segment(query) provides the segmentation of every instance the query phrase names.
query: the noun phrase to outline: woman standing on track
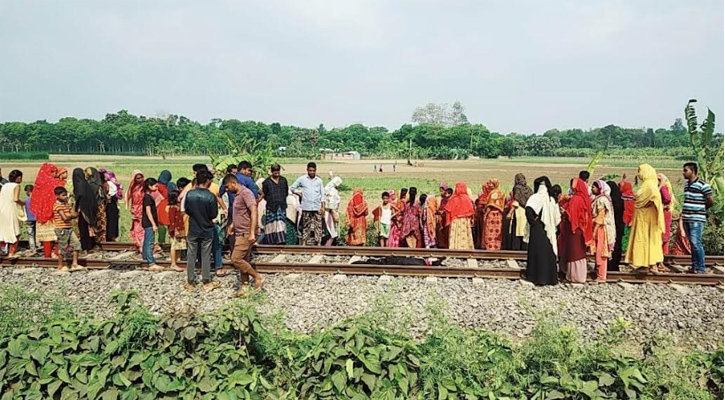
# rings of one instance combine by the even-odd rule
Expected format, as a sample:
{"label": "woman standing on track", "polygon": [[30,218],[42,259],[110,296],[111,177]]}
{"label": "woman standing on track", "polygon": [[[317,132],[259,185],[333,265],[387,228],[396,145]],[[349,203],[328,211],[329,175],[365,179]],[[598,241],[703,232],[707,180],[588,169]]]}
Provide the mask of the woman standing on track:
{"label": "woman standing on track", "polygon": [[566,211],[562,216],[562,224],[561,235],[564,251],[564,256],[567,264],[566,275],[567,280],[577,283],[582,283],[586,282],[587,268],[586,254],[588,245],[592,240],[592,232],[591,201],[586,183],[577,177],[571,180],[571,187],[574,193],[565,204]]}
{"label": "woman standing on track", "polygon": [[346,225],[348,228],[347,241],[347,245],[354,246],[362,246],[366,244],[368,205],[364,199],[362,189],[356,188],[353,192],[352,198],[348,203],[346,212]]}
{"label": "woman standing on track", "polygon": [[623,252],[627,248],[634,216],[635,204],[635,196],[633,192],[632,184],[626,180],[626,175],[624,175],[619,185],[624,205],[623,219],[624,225],[622,244],[622,248]]}
{"label": "woman standing on track", "polygon": [[324,205],[325,209],[324,216],[324,228],[323,238],[324,245],[329,247],[333,245],[339,235],[338,229],[339,219],[339,208],[341,200],[338,189],[337,189],[343,182],[341,178],[336,176],[324,187]]}
{"label": "woman standing on track", "polygon": [[7,243],[9,246],[8,257],[15,257],[21,232],[20,223],[20,217],[25,215],[24,209],[25,204],[23,200],[20,200],[20,185],[22,182],[22,172],[18,170],[12,170],[8,177],[9,182],[2,185],[2,190],[0,190],[0,247],[4,247]]}
{"label": "woman standing on track", "polygon": [[664,258],[662,250],[662,236],[665,229],[665,222],[662,198],[657,181],[657,175],[655,169],[648,164],[643,164],[639,167],[638,174],[641,183],[636,195],[634,217],[625,260],[639,270],[655,269],[658,264],[663,262]]}
{"label": "woman standing on track", "polygon": [[103,241],[106,237],[107,222],[106,213],[106,206],[109,198],[103,178],[99,172],[99,171],[92,167],[88,167],[85,172],[88,178],[88,182],[96,198],[97,205],[96,210],[96,225],[93,227],[95,232],[95,240],[99,243]]}
{"label": "woman standing on track", "polygon": [[144,187],[144,182],[145,178],[143,174],[140,170],[134,170],[131,175],[131,180],[125,195],[125,204],[127,209],[130,210],[132,219],[132,224],[130,232],[131,239],[133,244],[140,253],[142,252],[142,248],[144,236],[144,230],[142,226],[143,207]]}
{"label": "woman standing on track", "polygon": [[616,241],[616,232],[613,207],[611,201],[611,188],[602,180],[596,180],[592,185],[592,193],[596,196],[592,204],[592,214],[594,226],[593,233],[593,241],[592,245],[595,255],[597,283],[605,283],[608,263]]}
{"label": "woman standing on track", "polygon": [[515,177],[514,186],[508,204],[508,209],[504,226],[504,244],[503,248],[507,250],[526,250],[526,243],[522,240],[525,228],[527,222],[524,208],[533,191],[527,184],[525,176],[521,173],[517,173]]}
{"label": "woman standing on track", "polygon": [[[489,192],[484,210],[483,228],[483,235],[480,248],[488,250],[500,250],[502,245],[503,221],[503,216],[505,201],[505,194],[500,188],[499,179],[493,178],[488,181],[487,185]],[[525,206],[524,202],[521,207]]]}
{"label": "woman standing on track", "polygon": [[622,254],[622,244],[624,228],[623,214],[624,212],[624,204],[619,186],[614,181],[608,181],[607,184],[610,188],[611,194],[610,198],[612,202],[615,225],[615,235],[616,233],[614,248],[607,266],[608,271],[619,271],[619,266],[621,262]]}
{"label": "woman standing on track", "polygon": [[[664,220],[665,224],[662,240],[662,244],[663,254],[669,254],[669,243],[671,236],[672,214],[671,210],[677,208],[677,200],[673,193],[672,186],[668,178],[663,173],[657,174],[658,183],[663,205]],[[660,271],[664,271],[664,265],[660,264],[658,267]]]}
{"label": "woman standing on track", "polygon": [[483,244],[483,239],[485,235],[485,230],[484,215],[490,192],[489,186],[489,182],[485,182],[482,186],[482,189],[475,203],[475,207],[474,224],[476,228],[474,232],[474,246],[477,248],[486,248]]}
{"label": "woman standing on track", "polygon": [[561,216],[555,193],[547,176],[541,176],[534,181],[535,194],[529,197],[526,206],[527,226],[525,230],[524,240],[528,243],[527,248],[527,259],[526,276],[529,281],[539,285],[553,285],[558,282],[557,267],[557,256],[558,250],[556,230],[561,220]]}
{"label": "woman standing on track", "polygon": [[402,225],[401,236],[405,241],[407,248],[417,248],[419,243],[421,243],[421,233],[419,229],[420,219],[420,214],[421,210],[419,205],[416,201],[417,195],[417,187],[411,187],[408,192],[408,201],[404,205],[402,213]]}
{"label": "woman standing on track", "polygon": [[119,237],[119,214],[118,201],[123,199],[123,193],[121,185],[112,171],[103,169],[99,169],[99,172],[104,176],[104,185],[108,198],[106,208],[106,241],[113,242]]}
{"label": "woman standing on track", "polygon": [[94,246],[94,241],[96,222],[96,215],[98,206],[96,194],[87,180],[83,169],[79,168],[75,168],[72,173],[73,193],[75,204],[75,210],[78,214],[78,224],[79,236],[83,252],[91,251]]}
{"label": "woman standing on track", "polygon": [[53,207],[56,201],[56,196],[53,190],[59,186],[64,186],[64,182],[60,181],[57,167],[50,163],[45,163],[41,165],[35,180],[33,193],[30,205],[30,210],[36,217],[37,224],[36,231],[36,242],[43,242],[43,253],[45,258],[50,258],[54,256],[53,251],[54,244],[57,240],[55,232],[55,226],[53,222]]}
{"label": "woman standing on track", "polygon": [[425,248],[436,248],[436,233],[437,229],[436,224],[436,215],[438,208],[438,201],[436,197],[432,195],[428,195],[421,211],[421,223],[423,234],[423,244]]}
{"label": "woman standing on track", "polygon": [[473,204],[467,193],[466,183],[458,182],[455,186],[455,190],[452,196],[448,199],[445,210],[446,214],[446,224],[449,228],[449,248],[460,250],[474,250],[471,228],[471,220],[474,214]]}

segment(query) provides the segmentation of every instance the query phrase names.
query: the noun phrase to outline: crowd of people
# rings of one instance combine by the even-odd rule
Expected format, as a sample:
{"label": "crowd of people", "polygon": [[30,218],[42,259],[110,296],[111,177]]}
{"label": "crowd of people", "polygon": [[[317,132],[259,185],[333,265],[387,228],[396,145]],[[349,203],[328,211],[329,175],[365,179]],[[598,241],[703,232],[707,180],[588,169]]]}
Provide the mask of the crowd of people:
{"label": "crowd of people", "polygon": [[[135,249],[149,265],[151,272],[164,270],[155,261],[162,243],[170,242],[171,269],[187,273],[186,289],[193,291],[199,282],[206,291],[220,287],[215,277],[233,272],[223,266],[222,249],[226,244],[231,250],[231,262],[241,274],[242,289],[232,296],[248,295],[250,280],[254,280],[253,292],[261,289],[264,280],[248,262],[252,244],[331,246],[339,244],[344,231],[346,246],[366,246],[372,221],[375,245],[386,247],[504,250],[527,250],[527,278],[538,284],[555,284],[561,279],[581,283],[587,279],[587,254],[594,254],[597,282],[605,282],[607,271],[618,270],[622,257],[636,268],[656,272],[664,270],[664,253],[693,254],[693,272],[704,273],[702,233],[706,219],[706,209],[713,204],[712,189],[697,176],[697,163],[684,164],[684,204],[679,208],[669,179],[647,164],[639,166],[636,193],[625,175],[620,182],[597,180],[591,181],[587,170],[572,179],[566,191],[543,176],[536,178],[532,190],[523,174],[516,174],[512,191],[505,194],[496,178],[487,181],[476,198],[464,182],[458,182],[452,188],[442,183],[437,194],[419,194],[416,187],[381,192],[379,203],[371,212],[362,189],[356,188],[345,208],[344,227],[340,213],[342,178],[331,174],[325,185],[314,162],[307,164],[307,173],[289,185],[278,164],[271,165],[267,178],[253,181],[253,165],[244,161],[228,167],[219,181],[212,166],[196,163],[192,168],[193,179],[180,178],[174,182],[169,171],[162,171],[157,179],[134,170],[125,189],[111,170],[90,168],[72,170],[72,191],[66,189],[68,170],[49,163],[42,164],[33,185],[24,186],[28,199],[21,200],[22,171],[13,170],[5,181],[0,171],[0,247],[7,245],[8,257],[15,257],[23,221],[26,227],[31,251],[41,250],[46,258],[57,258],[60,271],[83,269],[78,263],[78,253],[91,251],[119,238],[119,202],[131,213],[130,236]],[[673,213],[680,210],[674,246],[670,248]],[[185,269],[176,264],[185,251],[187,263]],[[201,264],[201,282],[194,271]],[[72,256],[70,269],[63,259]]]}

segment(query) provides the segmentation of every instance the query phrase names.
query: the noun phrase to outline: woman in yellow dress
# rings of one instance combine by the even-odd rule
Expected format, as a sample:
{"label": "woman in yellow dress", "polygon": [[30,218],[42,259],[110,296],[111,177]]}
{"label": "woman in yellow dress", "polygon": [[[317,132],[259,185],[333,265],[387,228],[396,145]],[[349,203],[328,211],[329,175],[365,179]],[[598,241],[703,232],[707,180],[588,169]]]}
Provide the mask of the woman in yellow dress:
{"label": "woman in yellow dress", "polygon": [[662,248],[662,234],[665,228],[663,204],[658,185],[657,174],[654,168],[647,164],[643,164],[639,166],[638,175],[640,182],[640,186],[636,193],[635,209],[625,261],[632,264],[637,269],[644,269],[651,268],[655,270],[658,263],[662,263],[664,259]]}

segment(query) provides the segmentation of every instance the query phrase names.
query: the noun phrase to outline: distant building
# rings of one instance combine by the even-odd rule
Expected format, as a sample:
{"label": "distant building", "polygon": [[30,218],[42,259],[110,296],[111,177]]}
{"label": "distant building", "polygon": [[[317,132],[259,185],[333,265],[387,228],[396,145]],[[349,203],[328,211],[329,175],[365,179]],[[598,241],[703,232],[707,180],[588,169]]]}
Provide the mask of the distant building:
{"label": "distant building", "polygon": [[361,156],[359,152],[355,151],[350,151],[346,152],[338,153],[327,152],[323,152],[322,157],[329,160],[338,161],[349,160],[353,161],[357,160],[361,160]]}

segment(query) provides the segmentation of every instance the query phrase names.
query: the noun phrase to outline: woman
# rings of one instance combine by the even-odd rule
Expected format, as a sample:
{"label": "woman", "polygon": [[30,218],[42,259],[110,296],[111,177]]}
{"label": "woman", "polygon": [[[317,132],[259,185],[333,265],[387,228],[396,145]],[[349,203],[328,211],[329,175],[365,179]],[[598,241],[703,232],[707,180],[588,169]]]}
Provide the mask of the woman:
{"label": "woman", "polygon": [[524,240],[527,244],[527,257],[526,276],[528,280],[538,285],[554,285],[558,282],[557,269],[557,260],[558,248],[556,231],[561,221],[561,216],[555,193],[547,176],[541,176],[534,181],[535,194],[529,197],[525,207],[527,219],[527,226],[525,230]]}
{"label": "woman", "polygon": [[[669,254],[669,244],[671,235],[672,215],[671,209],[675,209],[677,205],[677,200],[673,193],[671,184],[668,178],[664,174],[660,173],[657,176],[659,188],[662,200],[665,226],[662,238],[662,244],[663,254]],[[664,265],[659,263],[658,267],[661,272],[665,271]]]}
{"label": "woman", "polygon": [[562,224],[561,234],[564,251],[564,257],[566,261],[566,279],[575,283],[585,283],[587,274],[587,262],[586,258],[587,246],[592,241],[592,230],[591,201],[586,183],[577,177],[571,180],[571,187],[573,190],[573,194],[565,203],[566,212],[562,216],[561,226]]}
{"label": "woman", "polygon": [[171,172],[167,170],[161,171],[157,181],[158,181],[159,186],[158,190],[161,191],[164,196],[164,198],[168,198],[168,192],[178,189],[175,184],[172,180],[172,176]]}
{"label": "woman", "polygon": [[61,183],[60,187],[61,186],[65,187],[66,184],[68,179],[68,169],[64,167],[59,167],[58,170],[58,179]]}
{"label": "woman", "polygon": [[30,209],[32,213],[36,216],[37,225],[36,232],[36,241],[43,243],[43,252],[45,258],[50,258],[54,256],[53,250],[54,244],[57,240],[53,218],[53,206],[57,200],[54,191],[55,188],[62,185],[58,177],[58,173],[59,169],[54,165],[50,163],[45,163],[41,165],[35,180],[33,194],[31,198]]}
{"label": "woman", "polygon": [[691,255],[691,248],[689,240],[687,236],[681,216],[677,219],[678,223],[678,227],[674,243],[671,254],[676,255]]}
{"label": "woman", "polygon": [[436,248],[436,234],[437,230],[436,223],[436,216],[438,208],[438,202],[436,197],[432,195],[428,195],[425,200],[421,214],[421,222],[423,235],[423,243],[425,248]]}
{"label": "woman", "polygon": [[526,224],[525,205],[532,193],[531,189],[527,184],[525,176],[519,172],[515,177],[514,186],[510,196],[504,229],[505,242],[503,248],[509,250],[526,250],[526,243],[522,240],[524,233]]}
{"label": "woman", "polygon": [[490,192],[488,181],[482,185],[482,189],[475,203],[475,213],[474,220],[476,228],[474,235],[474,244],[476,248],[486,248],[482,245],[485,234],[485,220],[484,216]]}
{"label": "woman", "polygon": [[449,249],[474,250],[471,228],[471,220],[474,214],[473,204],[467,193],[466,183],[461,182],[456,183],[453,195],[448,199],[445,210],[446,214],[446,224],[449,228]]}
{"label": "woman", "polygon": [[[499,187],[500,183],[498,179],[493,178],[488,181],[487,185],[489,193],[484,210],[484,217],[483,221],[484,227],[483,235],[481,244],[481,248],[488,250],[500,250],[502,245],[503,221],[503,216],[505,201],[505,194]],[[522,203],[521,207],[525,207],[525,203]]]}
{"label": "woman", "polygon": [[635,210],[625,261],[641,272],[646,272],[647,268],[654,270],[658,264],[663,262],[664,258],[662,250],[662,235],[665,231],[664,212],[661,194],[658,187],[656,170],[648,164],[641,164],[638,171],[638,176],[641,183],[636,195]]}
{"label": "woman", "polygon": [[347,241],[347,245],[354,246],[361,246],[366,244],[367,222],[368,206],[364,199],[362,189],[356,188],[353,192],[352,198],[348,203],[346,217],[346,225],[348,229]]}
{"label": "woman", "polygon": [[438,205],[437,218],[437,230],[436,234],[437,242],[437,247],[447,249],[449,244],[449,234],[448,227],[446,224],[446,220],[445,211],[447,204],[448,200],[450,196],[448,192],[449,188],[446,184],[441,184],[440,188],[440,193],[441,197],[440,201]]}
{"label": "woman", "polygon": [[[396,199],[396,194],[394,190],[390,190],[389,193],[390,197],[389,198],[392,210],[391,223],[391,228],[388,237],[387,246],[392,248],[396,248],[400,247],[401,237],[400,233],[402,224],[402,214],[401,209],[397,207],[399,203]],[[405,189],[400,191],[402,193],[407,193],[407,189]]]}
{"label": "woman", "polygon": [[98,242],[102,241],[106,236],[106,205],[108,201],[108,194],[106,190],[106,186],[102,176],[99,171],[92,167],[88,167],[85,172],[88,178],[88,182],[96,196],[97,205],[96,212],[96,224],[93,228],[95,231],[95,237]]}
{"label": "woman", "polygon": [[12,170],[8,177],[8,183],[2,185],[2,190],[0,190],[0,247],[4,247],[7,243],[9,246],[8,257],[12,258],[16,256],[20,234],[21,234],[20,221],[21,217],[26,219],[24,201],[20,199],[20,185],[22,182],[22,172],[18,170]]}
{"label": "woman", "polygon": [[324,216],[325,230],[323,237],[323,242],[325,242],[325,246],[332,246],[339,235],[337,225],[339,222],[339,208],[341,200],[339,194],[338,188],[343,182],[341,178],[336,176],[324,187],[325,198],[324,202],[325,208]]}
{"label": "woman", "polygon": [[622,243],[622,250],[626,251],[628,244],[632,224],[634,215],[635,205],[635,196],[633,192],[633,188],[631,183],[627,181],[625,176],[620,184],[620,188],[624,205],[623,219],[624,227]]}
{"label": "woman", "polygon": [[119,236],[119,221],[120,215],[118,205],[119,200],[123,199],[122,187],[115,175],[111,170],[99,169],[99,173],[103,174],[105,190],[108,195],[108,198],[106,206],[106,241],[114,243]]}
{"label": "woman", "polygon": [[144,230],[142,226],[143,207],[144,187],[144,182],[145,178],[142,172],[138,170],[134,170],[131,175],[131,180],[128,188],[125,194],[125,204],[127,209],[130,210],[132,220],[131,225],[130,236],[133,244],[140,253],[142,252],[142,248],[144,236]]}
{"label": "woman", "polygon": [[169,170],[162,170],[157,180],[157,191],[152,193],[156,204],[158,215],[158,221],[157,241],[156,245],[160,248],[160,244],[166,243],[166,239],[168,228],[170,224],[169,216],[167,211],[169,192],[176,189],[175,185],[172,181],[172,176]]}
{"label": "woman", "polygon": [[298,216],[301,211],[301,207],[298,195],[293,194],[291,190],[288,189],[288,194],[286,198],[286,245],[298,245],[298,235],[297,233],[298,229],[297,224],[298,220]]}
{"label": "woman", "polygon": [[616,240],[616,232],[613,207],[610,196],[611,194],[611,188],[602,180],[596,180],[592,185],[592,194],[596,196],[592,204],[592,216],[594,225],[592,246],[595,254],[596,272],[596,283],[605,283],[608,265]]}
{"label": "woman", "polygon": [[408,192],[408,201],[404,205],[402,212],[402,219],[401,236],[405,241],[407,248],[417,248],[419,243],[421,243],[421,233],[419,229],[420,223],[420,207],[416,201],[417,195],[417,187],[411,187]]}
{"label": "woman", "polygon": [[619,271],[619,266],[621,262],[622,252],[622,243],[625,224],[623,218],[624,208],[624,204],[619,186],[614,181],[608,181],[607,184],[610,188],[610,198],[612,203],[615,226],[615,244],[607,267],[608,271]]}
{"label": "woman", "polygon": [[75,203],[75,211],[78,212],[78,228],[81,245],[82,250],[87,252],[93,249],[94,243],[97,209],[98,207],[96,194],[87,180],[84,171],[80,168],[75,168],[72,173],[73,194]]}

